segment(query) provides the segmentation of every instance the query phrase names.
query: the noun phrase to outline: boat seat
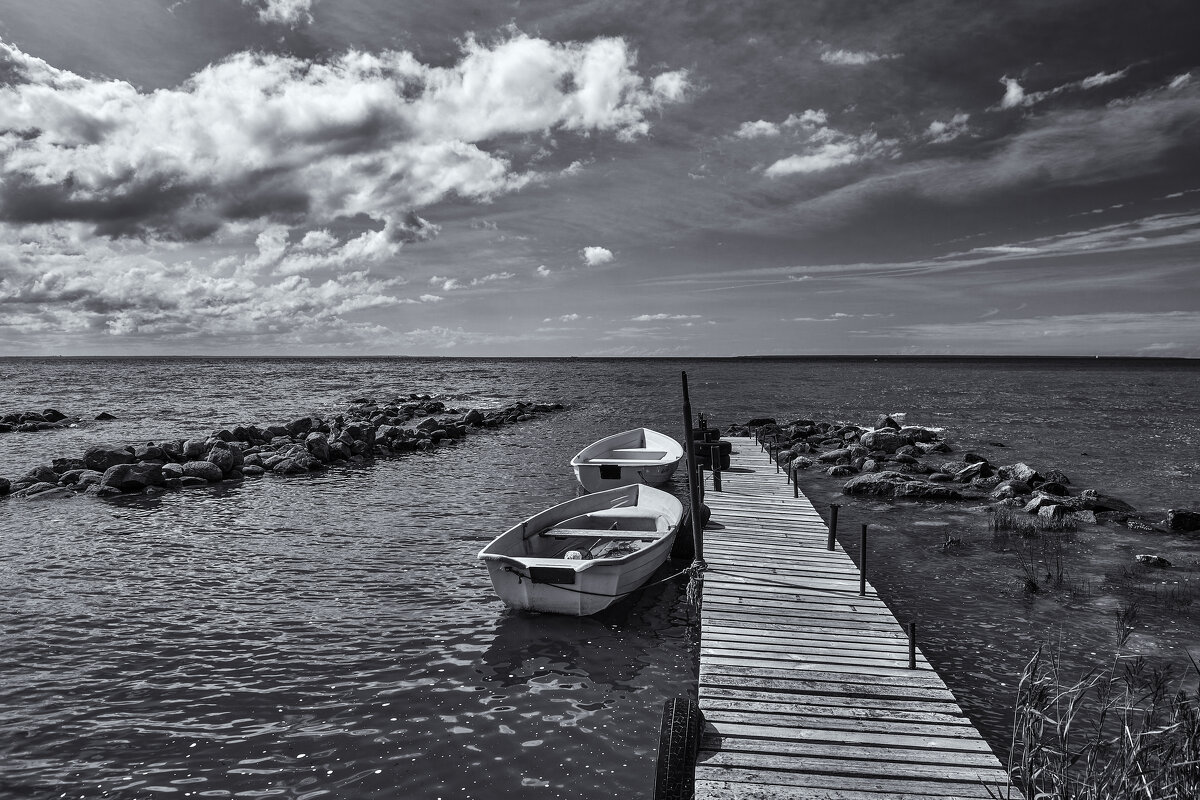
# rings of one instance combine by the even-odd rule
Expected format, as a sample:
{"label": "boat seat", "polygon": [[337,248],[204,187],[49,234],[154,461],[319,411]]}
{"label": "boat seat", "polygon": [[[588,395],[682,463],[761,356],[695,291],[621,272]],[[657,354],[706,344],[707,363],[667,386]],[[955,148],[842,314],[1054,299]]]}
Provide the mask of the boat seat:
{"label": "boat seat", "polygon": [[593,465],[638,465],[642,466],[655,465],[657,461],[661,459],[661,456],[655,457],[650,457],[654,454],[648,454],[647,456],[636,458],[616,458],[604,457],[588,459],[584,464]]}
{"label": "boat seat", "polygon": [[647,460],[659,460],[663,458],[667,455],[666,451],[658,450],[652,450],[645,448],[620,448],[609,451],[612,457],[617,458],[629,458]]}
{"label": "boat seat", "polygon": [[558,538],[584,538],[608,540],[632,540],[661,538],[664,532],[658,531],[631,532],[625,531],[612,531],[578,528],[551,528],[541,532],[541,535]]}

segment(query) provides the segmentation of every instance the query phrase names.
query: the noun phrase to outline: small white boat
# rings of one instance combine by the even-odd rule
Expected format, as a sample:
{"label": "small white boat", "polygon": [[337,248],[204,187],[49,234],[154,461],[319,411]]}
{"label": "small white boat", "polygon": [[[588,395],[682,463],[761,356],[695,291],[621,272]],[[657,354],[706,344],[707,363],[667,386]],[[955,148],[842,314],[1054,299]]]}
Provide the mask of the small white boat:
{"label": "small white boat", "polygon": [[636,484],[644,484],[657,487],[665,483],[673,474],[684,455],[683,447],[671,437],[648,428],[638,428],[606,437],[585,448],[572,459],[571,463],[579,483],[589,492]]}
{"label": "small white boat", "polygon": [[481,550],[478,557],[486,564],[496,592],[507,606],[515,609],[584,616],[597,613],[641,587],[670,555],[683,512],[681,501],[665,492],[639,484],[581,496],[544,510],[506,531]]}

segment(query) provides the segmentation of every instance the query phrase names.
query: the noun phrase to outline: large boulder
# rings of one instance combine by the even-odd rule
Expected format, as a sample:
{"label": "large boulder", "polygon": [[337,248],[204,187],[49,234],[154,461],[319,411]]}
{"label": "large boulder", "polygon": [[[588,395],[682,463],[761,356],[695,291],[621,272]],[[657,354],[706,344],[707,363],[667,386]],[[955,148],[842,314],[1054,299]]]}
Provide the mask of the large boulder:
{"label": "large boulder", "polygon": [[183,444],[181,454],[185,462],[203,460],[209,449],[206,439],[188,439]]}
{"label": "large boulder", "polygon": [[223,475],[229,475],[244,462],[244,457],[238,444],[217,439],[208,453],[206,460],[214,464],[220,468]]}
{"label": "large boulder", "polygon": [[869,451],[879,450],[889,454],[894,453],[900,448],[910,443],[906,437],[890,429],[886,430],[869,431],[860,438],[860,444]]}
{"label": "large boulder", "polygon": [[112,487],[125,492],[137,492],[145,490],[149,486],[163,486],[164,478],[161,465],[156,463],[140,462],[135,464],[119,464],[109,468],[103,475],[99,485],[103,487]]}
{"label": "large boulder", "polygon": [[308,453],[297,453],[286,457],[272,464],[270,460],[266,463],[271,465],[272,471],[279,474],[299,474],[322,468],[323,463]]}
{"label": "large boulder", "polygon": [[1108,511],[1123,512],[1131,512],[1136,510],[1133,506],[1117,498],[1099,492],[1093,489],[1086,489],[1078,495],[1079,504],[1082,509],[1100,512]]}
{"label": "large boulder", "polygon": [[0,496],[4,496],[8,494],[11,490],[11,483],[8,479],[4,478],[0,478]]}
{"label": "large boulder", "polygon": [[86,468],[104,472],[113,465],[135,463],[136,459],[131,448],[111,445],[98,445],[88,449],[84,455],[83,461]]}
{"label": "large boulder", "polygon": [[1200,531],[1200,512],[1191,510],[1175,509],[1169,509],[1167,516],[1167,528],[1172,531],[1187,532],[1191,532]]}
{"label": "large boulder", "polygon": [[218,482],[223,479],[224,474],[220,466],[210,461],[189,461],[182,465],[184,478],[200,478],[210,482]]}
{"label": "large boulder", "polygon": [[906,438],[909,443],[930,443],[935,441],[938,437],[935,431],[919,426],[906,426],[899,429],[899,433]]}
{"label": "large boulder", "polygon": [[55,409],[47,409],[42,412],[43,419],[48,422],[59,422],[68,418],[66,415]]}
{"label": "large boulder", "polygon": [[878,430],[885,429],[900,430],[901,426],[890,416],[882,413],[876,420],[873,427]]}
{"label": "large boulder", "polygon": [[331,459],[330,444],[325,434],[318,432],[313,432],[308,434],[305,440],[305,445],[309,453],[314,457],[323,462],[327,462]]}
{"label": "large boulder", "polygon": [[1033,490],[1028,484],[1022,481],[1013,479],[1007,479],[998,484],[991,492],[991,497],[998,499],[1007,499],[1031,494]]}
{"label": "large boulder", "polygon": [[30,470],[24,475],[17,479],[16,483],[27,486],[42,482],[47,482],[56,485],[59,481],[59,475],[51,466],[41,465]]}
{"label": "large boulder", "polygon": [[1033,486],[1039,483],[1044,482],[1045,478],[1039,473],[1027,464],[1021,462],[1001,468],[1001,475],[1007,479],[1017,480]]}
{"label": "large boulder", "polygon": [[961,494],[946,486],[913,479],[911,475],[895,471],[884,471],[876,473],[866,473],[858,475],[846,482],[842,489],[843,494],[926,500],[961,500]]}

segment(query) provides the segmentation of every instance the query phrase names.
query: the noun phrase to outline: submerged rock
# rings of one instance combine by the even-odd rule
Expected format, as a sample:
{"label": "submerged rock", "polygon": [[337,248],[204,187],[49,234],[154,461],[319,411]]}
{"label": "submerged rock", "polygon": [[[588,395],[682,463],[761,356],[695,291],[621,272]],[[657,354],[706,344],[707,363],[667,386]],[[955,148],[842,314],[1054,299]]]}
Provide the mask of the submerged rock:
{"label": "submerged rock", "polygon": [[1170,561],[1163,557],[1151,554],[1140,554],[1135,556],[1136,560],[1145,565],[1158,568],[1169,568],[1173,565]]}
{"label": "submerged rock", "polygon": [[1187,532],[1191,532],[1200,531],[1200,512],[1191,510],[1177,509],[1169,509],[1167,515],[1166,526],[1170,531]]}

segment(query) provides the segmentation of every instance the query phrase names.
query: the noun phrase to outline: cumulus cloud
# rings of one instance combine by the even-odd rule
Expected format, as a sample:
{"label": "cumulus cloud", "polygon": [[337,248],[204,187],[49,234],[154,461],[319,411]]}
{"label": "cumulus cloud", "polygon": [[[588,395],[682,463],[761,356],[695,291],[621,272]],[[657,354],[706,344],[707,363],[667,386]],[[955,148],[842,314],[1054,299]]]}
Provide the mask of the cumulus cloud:
{"label": "cumulus cloud", "polygon": [[1005,92],[1000,104],[1000,108],[1005,109],[1013,108],[1023,104],[1025,99],[1025,91],[1017,80],[1004,76],[999,80],[1005,87]]}
{"label": "cumulus cloud", "polygon": [[537,275],[544,278],[549,277],[552,273],[553,275],[553,271],[545,265],[539,265],[535,271]]}
{"label": "cumulus cloud", "polygon": [[751,122],[749,121],[741,124],[734,134],[737,138],[750,139],[768,137],[772,137],[780,135],[780,129],[778,124],[764,120],[759,120]]}
{"label": "cumulus cloud", "polygon": [[312,20],[311,9],[318,0],[242,0],[243,5],[256,7],[258,17],[262,22],[280,24],[293,27],[310,24]]}
{"label": "cumulus cloud", "polygon": [[880,61],[898,58],[897,54],[883,54],[867,51],[853,51],[842,49],[823,52],[820,57],[821,61],[828,64],[858,66]]}
{"label": "cumulus cloud", "polygon": [[969,115],[965,113],[957,113],[948,122],[936,121],[931,122],[926,132],[927,138],[934,143],[945,143],[951,141],[965,134],[968,130]]}
{"label": "cumulus cloud", "polygon": [[817,130],[807,141],[807,147],[805,151],[776,161],[765,169],[764,174],[772,178],[781,178],[789,175],[819,172],[883,156],[894,150],[897,141],[888,139],[882,139],[871,130],[859,135],[848,134],[832,128],[825,127]]}
{"label": "cumulus cloud", "polygon": [[127,82],[77,76],[0,41],[0,70],[11,77],[0,89],[0,220],[15,223],[83,220],[102,235],[196,239],[210,236],[229,223],[266,219],[322,225],[336,219],[365,215],[386,224],[399,242],[433,233],[409,224],[408,213],[452,196],[482,201],[522,187],[535,178],[489,145],[498,137],[605,131],[627,140],[649,132],[648,113],[681,98],[688,82],[685,72],[666,73],[650,81],[635,72],[633,51],[618,37],[564,45],[516,33],[489,46],[469,38],[456,65],[428,66],[406,51],[348,52],[319,63],[282,55],[242,53],[204,68],[179,87],[143,92]]}
{"label": "cumulus cloud", "polygon": [[793,128],[798,127],[808,129],[824,126],[828,120],[826,112],[822,109],[807,109],[798,115],[794,113],[789,115],[782,124],[785,128]]}
{"label": "cumulus cloud", "polygon": [[605,264],[613,261],[615,257],[613,253],[606,248],[598,246],[588,246],[580,250],[580,256],[585,265],[590,266],[595,266]]}
{"label": "cumulus cloud", "polygon": [[658,313],[654,314],[644,314],[637,316],[631,318],[631,321],[639,322],[656,321],[676,321],[702,319],[701,315],[667,314],[669,313]]}
{"label": "cumulus cloud", "polygon": [[546,323],[553,322],[573,322],[581,319],[581,315],[577,313],[568,313],[555,318],[546,318],[542,321]]}

